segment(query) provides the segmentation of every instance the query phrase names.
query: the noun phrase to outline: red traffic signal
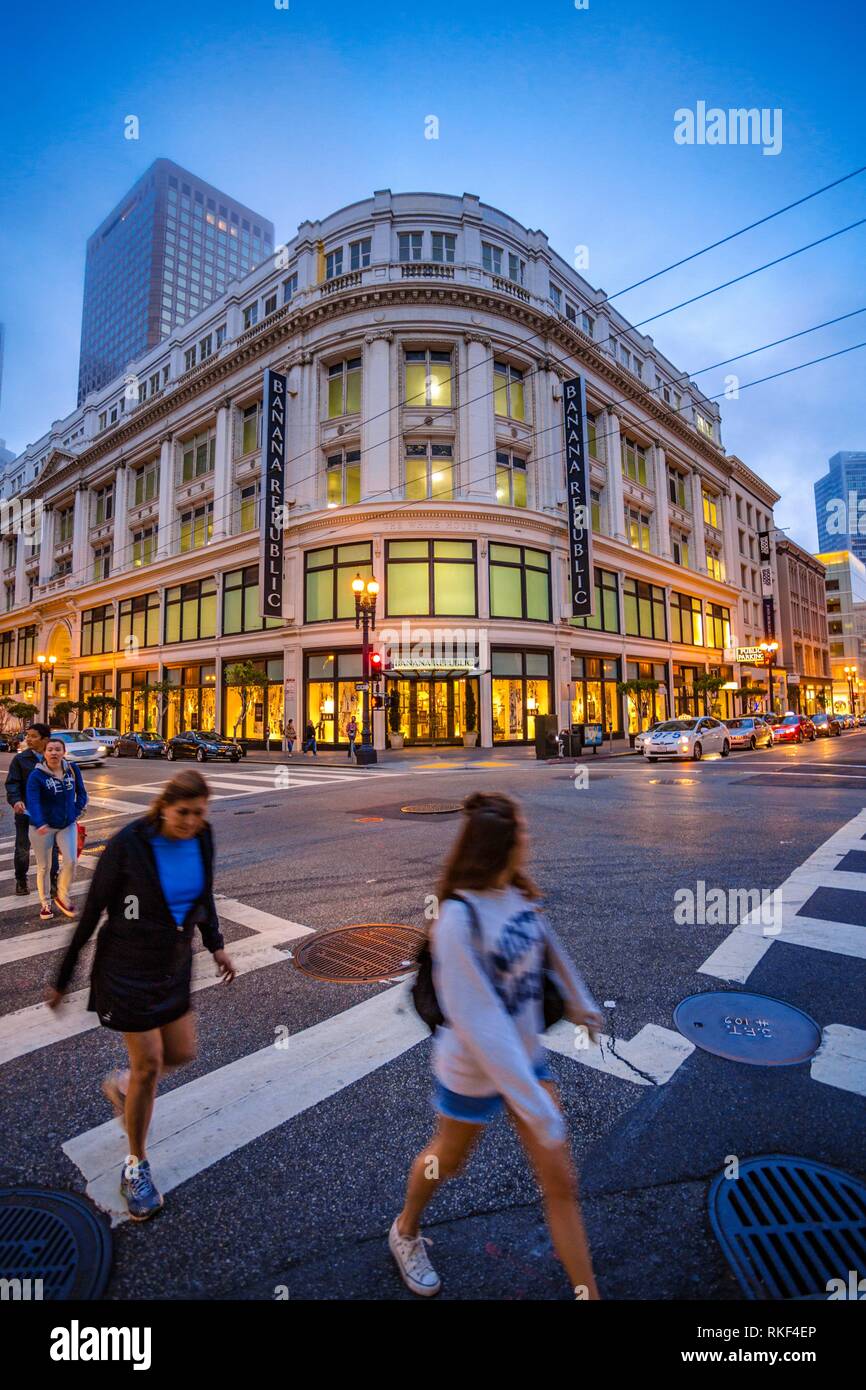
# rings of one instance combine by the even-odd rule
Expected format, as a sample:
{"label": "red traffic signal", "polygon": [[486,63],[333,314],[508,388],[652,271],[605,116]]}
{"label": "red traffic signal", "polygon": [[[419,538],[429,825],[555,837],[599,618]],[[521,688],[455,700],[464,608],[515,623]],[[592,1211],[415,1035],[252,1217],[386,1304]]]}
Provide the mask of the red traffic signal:
{"label": "red traffic signal", "polygon": [[373,651],[370,656],[371,670],[375,673],[381,673],[382,667],[382,655]]}

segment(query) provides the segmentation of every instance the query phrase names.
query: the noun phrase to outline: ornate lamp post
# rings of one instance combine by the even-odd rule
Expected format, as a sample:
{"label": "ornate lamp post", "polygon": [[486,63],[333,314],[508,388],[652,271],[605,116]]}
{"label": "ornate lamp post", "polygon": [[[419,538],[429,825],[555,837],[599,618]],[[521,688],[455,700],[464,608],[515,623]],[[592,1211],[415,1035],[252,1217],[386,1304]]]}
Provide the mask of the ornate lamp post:
{"label": "ornate lamp post", "polygon": [[858,676],[858,671],[856,666],[849,666],[845,665],[844,670],[848,683],[849,691],[849,710],[852,715],[855,714],[854,682]]}
{"label": "ornate lamp post", "polygon": [[362,679],[363,683],[362,700],[362,729],[361,746],[355,751],[358,765],[377,763],[377,755],[372,743],[370,720],[370,629],[375,625],[376,601],[380,584],[374,579],[364,580],[358,573],[352,583],[352,588],[355,598],[356,629],[360,627],[362,632]]}
{"label": "ornate lamp post", "polygon": [[53,683],[55,666],[57,659],[56,655],[47,656],[41,653],[36,656],[40,670],[41,692],[40,702],[41,710],[41,719],[43,723],[48,723],[48,698],[49,684]]}

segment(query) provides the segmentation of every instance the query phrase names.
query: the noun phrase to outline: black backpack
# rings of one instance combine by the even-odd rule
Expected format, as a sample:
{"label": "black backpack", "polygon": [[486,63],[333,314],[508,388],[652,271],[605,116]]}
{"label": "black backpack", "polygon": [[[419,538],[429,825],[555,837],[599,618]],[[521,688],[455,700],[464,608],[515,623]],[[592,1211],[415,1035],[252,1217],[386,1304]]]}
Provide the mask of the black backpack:
{"label": "black backpack", "polygon": [[[411,989],[411,994],[415,1009],[431,1032],[446,1022],[438,1001],[433,980],[432,955],[427,937],[416,955],[417,973]],[[545,1031],[564,1017],[564,1000],[550,969],[545,949],[545,962],[543,992],[543,1014]],[[451,898],[464,904],[469,914],[473,943],[480,958],[482,934],[477,911],[473,903],[461,894],[455,893]]]}

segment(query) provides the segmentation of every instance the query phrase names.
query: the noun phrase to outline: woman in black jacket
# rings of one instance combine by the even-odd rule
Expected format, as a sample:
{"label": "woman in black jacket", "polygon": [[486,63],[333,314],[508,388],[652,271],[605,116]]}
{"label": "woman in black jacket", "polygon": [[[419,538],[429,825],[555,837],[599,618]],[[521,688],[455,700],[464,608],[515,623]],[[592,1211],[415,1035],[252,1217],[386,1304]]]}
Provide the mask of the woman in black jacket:
{"label": "woman in black jacket", "polygon": [[193,931],[196,926],[227,984],[235,973],[223,946],[213,894],[214,839],[206,817],[209,787],[199,772],[188,769],[168,780],[145,816],[126,826],[109,842],[98,863],[79,923],[47,999],[52,1009],[60,1003],[73,974],[80,951],[94,932],[104,909],[108,916],[95,945],[88,1009],[97,1012],[101,1025],[123,1033],[129,1059],[129,1071],[110,1073],[102,1087],[126,1127],[130,1148],[120,1186],[133,1219],[145,1220],[161,1208],[163,1200],[152,1180],[146,1153],[146,1138],[160,1076],[167,1070],[195,1059],[197,1034],[190,999]]}

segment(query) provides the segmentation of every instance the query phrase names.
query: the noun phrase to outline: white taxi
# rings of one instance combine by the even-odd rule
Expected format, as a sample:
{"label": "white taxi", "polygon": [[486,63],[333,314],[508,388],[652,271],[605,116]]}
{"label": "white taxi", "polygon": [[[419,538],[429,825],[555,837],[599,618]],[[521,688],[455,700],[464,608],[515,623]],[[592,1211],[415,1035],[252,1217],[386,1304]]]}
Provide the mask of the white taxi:
{"label": "white taxi", "polygon": [[707,753],[719,753],[724,757],[729,756],[731,745],[730,733],[722,722],[710,716],[684,717],[666,721],[657,726],[643,743],[643,756],[653,763],[661,758],[700,760]]}

